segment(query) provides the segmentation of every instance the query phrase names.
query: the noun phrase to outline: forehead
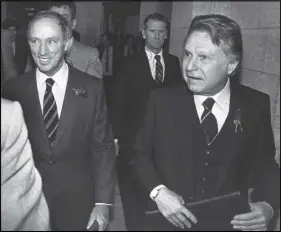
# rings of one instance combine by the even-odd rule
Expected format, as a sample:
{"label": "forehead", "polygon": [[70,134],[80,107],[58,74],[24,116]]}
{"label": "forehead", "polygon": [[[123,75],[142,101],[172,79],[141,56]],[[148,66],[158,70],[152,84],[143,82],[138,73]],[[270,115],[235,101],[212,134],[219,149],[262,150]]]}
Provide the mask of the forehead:
{"label": "forehead", "polygon": [[147,28],[152,29],[158,29],[165,30],[166,28],[166,24],[163,22],[158,20],[150,19],[147,21]]}
{"label": "forehead", "polygon": [[214,44],[213,43],[210,36],[207,32],[201,31],[195,31],[191,33],[187,39],[185,45],[185,49],[189,50],[193,50],[193,49],[197,50],[201,50],[212,51],[214,52],[218,50],[222,50],[220,47]]}
{"label": "forehead", "polygon": [[56,12],[62,15],[66,15],[71,16],[71,10],[69,6],[67,5],[63,5],[59,7],[57,6],[52,6],[50,9],[50,11]]}
{"label": "forehead", "polygon": [[58,20],[53,18],[41,18],[43,19],[39,19],[32,23],[32,24],[29,31],[29,35],[32,37],[54,37],[52,36],[62,37],[62,29],[60,25]]}

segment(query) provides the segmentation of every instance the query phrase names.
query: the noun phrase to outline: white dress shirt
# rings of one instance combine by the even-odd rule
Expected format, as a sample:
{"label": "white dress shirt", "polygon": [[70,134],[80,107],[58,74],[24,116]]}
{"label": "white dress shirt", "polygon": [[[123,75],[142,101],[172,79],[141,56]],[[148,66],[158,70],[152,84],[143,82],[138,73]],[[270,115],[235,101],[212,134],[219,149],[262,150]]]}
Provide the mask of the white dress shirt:
{"label": "white dress shirt", "polygon": [[68,76],[69,72],[68,65],[64,62],[60,70],[51,77],[48,76],[43,73],[37,68],[36,71],[37,91],[38,90],[39,99],[42,112],[43,114],[43,106],[44,96],[46,88],[46,81],[48,78],[52,78],[54,80],[54,84],[52,88],[52,91],[56,102],[58,114],[59,119],[61,114],[65,93],[68,80]]}
{"label": "white dress shirt", "polygon": [[165,70],[165,65],[163,55],[163,50],[162,50],[157,54],[154,53],[146,47],[145,46],[145,51],[148,59],[151,72],[153,79],[155,80],[156,63],[156,59],[154,58],[156,55],[160,55],[160,61],[163,67],[163,80],[164,82]]}
{"label": "white dress shirt", "polygon": [[230,83],[229,78],[224,88],[218,93],[212,96],[210,96],[194,95],[194,101],[195,103],[198,116],[201,123],[201,117],[204,111],[204,108],[202,104],[207,98],[212,98],[216,101],[215,102],[211,111],[214,115],[217,121],[218,129],[219,133],[226,119],[229,112],[230,100]]}
{"label": "white dress shirt", "polygon": [[[51,77],[48,76],[43,73],[37,68],[36,73],[37,88],[38,92],[41,109],[43,115],[43,107],[44,95],[46,88],[46,79],[51,78],[55,81],[52,90],[57,106],[58,116],[60,118],[61,113],[65,95],[65,93],[67,85],[69,73],[69,69],[67,64],[63,60],[63,64],[59,71],[56,73]],[[96,203],[96,205],[111,205],[113,204],[101,203]]]}

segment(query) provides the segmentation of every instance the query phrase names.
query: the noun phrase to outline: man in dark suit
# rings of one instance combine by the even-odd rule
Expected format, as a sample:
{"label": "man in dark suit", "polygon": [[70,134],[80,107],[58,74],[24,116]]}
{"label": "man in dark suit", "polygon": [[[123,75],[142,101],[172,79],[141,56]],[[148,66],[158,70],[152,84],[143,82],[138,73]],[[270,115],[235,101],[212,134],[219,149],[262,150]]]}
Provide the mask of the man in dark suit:
{"label": "man in dark suit", "polygon": [[[202,230],[222,229],[227,230],[266,230],[269,222],[279,206],[280,180],[280,173],[278,165],[274,159],[275,151],[273,136],[271,125],[269,96],[258,91],[231,81],[231,78],[241,63],[242,53],[242,37],[239,25],[231,19],[221,15],[203,15],[194,18],[184,41],[184,50],[182,70],[187,86],[180,86],[155,90],[151,95],[148,105],[144,123],[136,137],[134,158],[130,164],[150,199],[147,210],[158,209],[162,214],[147,215],[145,221],[146,229],[157,230],[174,230],[188,228]],[[237,213],[232,220],[226,221],[221,220],[210,228],[195,218],[198,216],[183,204],[238,191],[247,199],[247,194],[250,187],[254,188],[250,205],[251,211],[244,214]],[[213,214],[224,214],[224,212],[216,212],[214,207]]]}
{"label": "man in dark suit", "polygon": [[113,135],[107,119],[107,112],[102,81],[67,65],[64,60],[64,55],[70,45],[71,34],[67,22],[64,17],[55,12],[42,11],[35,15],[28,26],[28,39],[32,55],[38,68],[5,84],[3,92],[5,98],[19,101],[22,106],[34,155],[35,164],[42,177],[44,193],[49,207],[52,230],[86,230],[96,219],[100,230],[104,230],[108,223],[110,206],[113,202],[115,183],[115,152]]}
{"label": "man in dark suit", "polygon": [[118,72],[113,89],[114,95],[109,100],[110,104],[109,109],[112,110],[113,126],[113,132],[118,141],[120,148],[120,154],[117,159],[117,167],[118,177],[126,224],[128,230],[139,230],[142,223],[142,216],[143,212],[141,212],[142,204],[140,201],[140,192],[137,188],[138,184],[131,177],[131,173],[128,167],[128,163],[131,157],[133,139],[140,126],[145,110],[148,97],[152,89],[159,88],[166,86],[171,86],[183,83],[183,80],[181,76],[180,65],[178,58],[172,55],[163,52],[163,46],[164,42],[167,37],[168,23],[167,19],[161,14],[155,13],[146,17],[142,31],[142,35],[145,40],[145,47],[125,61],[122,69]]}

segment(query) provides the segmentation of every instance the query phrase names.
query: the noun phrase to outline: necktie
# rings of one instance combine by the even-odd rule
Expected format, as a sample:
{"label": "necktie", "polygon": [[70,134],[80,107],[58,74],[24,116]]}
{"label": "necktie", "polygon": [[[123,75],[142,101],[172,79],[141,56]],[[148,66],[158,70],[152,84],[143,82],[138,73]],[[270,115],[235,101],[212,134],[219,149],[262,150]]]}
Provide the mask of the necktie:
{"label": "necktie", "polygon": [[57,107],[56,102],[54,96],[52,92],[52,87],[54,83],[54,80],[50,78],[49,77],[46,81],[46,89],[44,97],[43,108],[43,118],[48,138],[50,142],[51,146],[53,146],[53,142],[55,141],[56,132],[58,125],[59,120],[58,117]]}
{"label": "necktie", "polygon": [[163,81],[163,67],[160,61],[160,57],[161,59],[160,55],[155,55],[156,63],[155,78],[156,82],[159,84],[161,84]]}
{"label": "necktie", "polygon": [[217,121],[214,115],[211,111],[213,106],[215,102],[213,98],[207,98],[203,103],[204,111],[201,117],[201,126],[204,132],[205,132],[206,138],[208,145],[210,144],[218,132]]}

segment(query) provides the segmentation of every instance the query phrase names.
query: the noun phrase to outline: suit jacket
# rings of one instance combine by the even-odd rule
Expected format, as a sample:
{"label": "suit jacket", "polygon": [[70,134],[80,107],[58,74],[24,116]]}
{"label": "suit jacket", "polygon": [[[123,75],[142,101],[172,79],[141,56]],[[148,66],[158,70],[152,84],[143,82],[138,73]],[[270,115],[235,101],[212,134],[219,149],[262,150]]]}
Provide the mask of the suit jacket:
{"label": "suit jacket", "polygon": [[72,64],[72,66],[81,71],[93,76],[95,76],[102,79],[103,77],[103,71],[102,64],[99,58],[99,53],[97,49],[89,46],[87,46],[75,40],[74,40],[68,55],[70,57]]}
{"label": "suit jacket", "polygon": [[1,230],[27,230],[34,231],[49,230],[49,211],[42,189],[42,180],[34,164],[31,147],[29,142],[27,129],[24,121],[21,107],[18,102],[13,102],[1,98]]}
{"label": "suit jacket", "polygon": [[[144,115],[149,95],[152,89],[156,87],[151,72],[148,59],[144,48],[132,56],[131,56],[124,62],[123,67],[118,73],[114,84],[112,102],[112,114],[113,130],[115,137],[122,139],[120,140],[132,141],[133,136],[135,135],[139,128]],[[183,83],[179,59],[175,56],[163,52],[165,67],[164,81],[162,87],[167,86],[171,86]]]}
{"label": "suit jacket", "polygon": [[[55,142],[53,148],[49,146],[39,101],[36,82],[35,70],[9,82],[4,87],[3,95],[8,99],[17,100],[21,103],[29,132],[29,136],[34,154],[35,163],[43,179],[43,188],[50,210],[53,221],[57,229],[62,230],[85,229],[91,212],[95,202],[106,203],[113,204],[115,181],[115,151],[113,137],[107,118],[107,112],[102,81],[97,78],[94,78],[69,66],[69,77]],[[87,96],[76,95],[74,89],[86,89]]]}
{"label": "suit jacket", "polygon": [[[136,154],[131,165],[142,184],[148,199],[149,194],[155,186],[163,184],[183,197],[186,203],[201,198],[195,193],[196,167],[197,151],[204,149],[205,145],[204,136],[197,113],[193,97],[186,86],[168,88],[156,90],[152,93],[143,125],[137,136],[134,148]],[[280,178],[279,167],[274,158],[275,150],[271,124],[269,96],[260,92],[241,85],[231,84],[230,111],[224,124],[212,145],[219,147],[221,155],[218,167],[218,176],[213,191],[214,196],[236,191],[247,192],[249,187],[255,188],[253,195],[253,201],[264,201],[268,203],[275,209],[279,208]],[[234,119],[240,121],[242,128],[235,131]],[[153,202],[153,207],[157,206]]]}

